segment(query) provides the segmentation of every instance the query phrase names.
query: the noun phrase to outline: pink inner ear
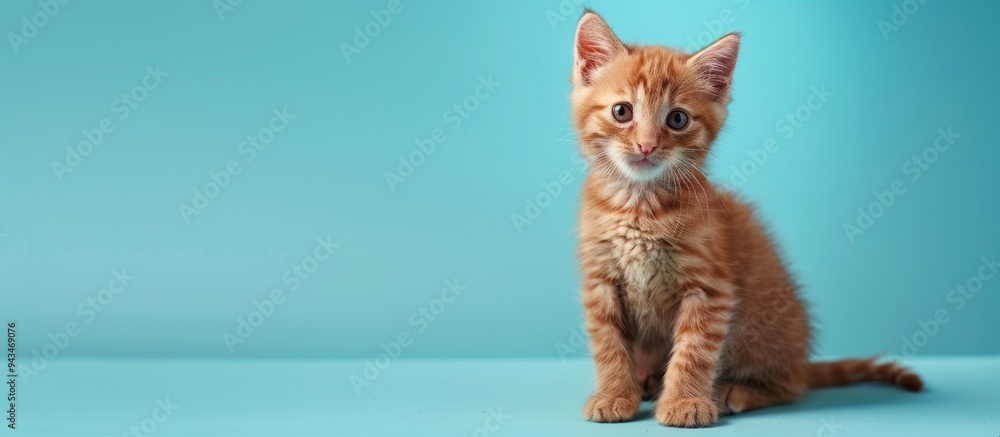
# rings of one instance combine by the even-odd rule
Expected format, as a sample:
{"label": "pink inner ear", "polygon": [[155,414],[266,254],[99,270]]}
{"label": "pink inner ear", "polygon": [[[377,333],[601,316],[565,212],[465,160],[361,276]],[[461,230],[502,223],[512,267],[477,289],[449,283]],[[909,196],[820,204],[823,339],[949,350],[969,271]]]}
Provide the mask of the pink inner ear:
{"label": "pink inner ear", "polygon": [[730,60],[725,60],[721,62],[707,74],[706,78],[717,95],[722,95],[729,91],[733,70],[734,72],[735,63]]}
{"label": "pink inner ear", "polygon": [[699,72],[706,81],[715,95],[721,97],[727,94],[731,85],[732,79],[736,64],[739,44],[738,40],[722,40],[705,49],[701,53],[695,54],[695,60]]}
{"label": "pink inner ear", "polygon": [[581,70],[581,74],[585,80],[589,80],[593,71],[608,61],[610,56],[606,48],[599,42],[589,38],[585,35],[580,35],[577,48],[580,59],[582,61]]}
{"label": "pink inner ear", "polygon": [[595,15],[585,15],[578,26],[576,38],[576,54],[579,71],[582,79],[587,83],[591,79],[595,70],[608,63],[622,47],[616,36],[603,20]]}

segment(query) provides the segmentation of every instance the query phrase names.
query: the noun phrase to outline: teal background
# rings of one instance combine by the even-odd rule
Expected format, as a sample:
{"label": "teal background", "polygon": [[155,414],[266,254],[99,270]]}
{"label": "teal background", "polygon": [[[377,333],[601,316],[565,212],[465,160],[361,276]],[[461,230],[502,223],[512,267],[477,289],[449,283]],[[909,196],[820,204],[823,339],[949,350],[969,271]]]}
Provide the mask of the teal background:
{"label": "teal background", "polygon": [[[220,18],[209,1],[138,2],[122,1],[69,2],[19,50],[0,45],[0,318],[18,321],[21,353],[29,359],[48,345],[64,346],[58,356],[163,357],[374,357],[403,332],[410,337],[399,353],[407,357],[549,357],[586,355],[579,343],[581,309],[578,302],[574,228],[581,175],[568,113],[572,36],[581,7],[572,1],[448,2],[402,1],[402,10],[348,63],[341,48],[389,2],[245,1]],[[950,316],[918,354],[996,354],[1000,280],[989,282],[961,311],[945,299],[951,288],[976,274],[981,258],[1000,252],[997,192],[996,68],[995,3],[928,1],[886,40],[876,22],[891,19],[893,1],[807,2],[721,1],[591,1],[624,40],[687,47],[691,39],[740,29],[745,35],[727,129],[716,146],[711,175],[721,183],[770,137],[782,147],[736,191],[758,206],[801,280],[816,320],[819,355],[901,353],[902,337],[911,337],[940,309]],[[908,191],[851,245],[842,227],[896,179],[905,180]],[[59,181],[51,166],[107,116],[116,128],[74,171]],[[178,208],[233,159],[243,168],[204,211],[186,223]],[[937,129],[950,127],[962,136],[916,183],[907,180],[901,166],[933,143]],[[297,118],[251,163],[238,150],[240,142],[268,124],[274,109],[286,108]],[[232,352],[222,338],[277,288],[288,293],[283,303]],[[384,176],[438,128],[448,137],[406,180],[391,189]],[[123,121],[111,106],[155,65],[170,75]],[[116,268],[136,278],[89,322],[76,308],[106,286]],[[340,246],[295,290],[282,278],[328,236]],[[835,94],[789,137],[775,123],[805,103],[815,85]],[[475,92],[481,78],[491,76],[501,85],[456,129],[445,112]],[[510,219],[566,171],[568,184],[532,222],[518,230]],[[0,31],[16,33],[39,6],[31,0],[0,3]],[[466,289],[432,321],[418,312],[441,296],[444,281],[455,278]],[[78,334],[64,343],[59,340],[67,323],[78,323]]]}

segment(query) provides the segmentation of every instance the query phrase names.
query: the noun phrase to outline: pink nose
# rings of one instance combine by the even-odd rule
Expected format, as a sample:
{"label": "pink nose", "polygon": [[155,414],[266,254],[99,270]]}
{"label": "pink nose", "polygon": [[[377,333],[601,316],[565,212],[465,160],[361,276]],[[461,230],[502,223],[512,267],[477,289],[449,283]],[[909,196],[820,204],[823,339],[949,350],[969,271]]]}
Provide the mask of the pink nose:
{"label": "pink nose", "polygon": [[638,145],[638,146],[640,150],[644,155],[648,155],[652,153],[656,150],[656,146],[650,146],[639,144]]}

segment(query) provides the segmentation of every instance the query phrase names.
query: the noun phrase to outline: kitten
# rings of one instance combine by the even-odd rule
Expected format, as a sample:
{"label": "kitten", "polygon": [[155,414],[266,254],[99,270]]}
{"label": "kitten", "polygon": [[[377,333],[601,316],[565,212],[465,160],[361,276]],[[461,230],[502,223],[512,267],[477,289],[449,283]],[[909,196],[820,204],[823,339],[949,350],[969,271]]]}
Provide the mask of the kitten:
{"label": "kitten", "polygon": [[730,33],[694,55],[663,47],[622,44],[600,15],[587,10],[578,22],[572,78],[572,110],[582,151],[593,167],[584,183],[579,232],[582,273],[582,298],[596,371],[597,390],[584,405],[583,415],[594,422],[628,421],[639,412],[640,398],[658,396],[654,417],[665,426],[700,427],[716,423],[718,416],[790,401],[803,395],[808,389],[864,381],[883,381],[917,392],[923,384],[919,376],[893,363],[878,364],[874,359],[852,359],[822,363],[810,363],[810,323],[794,282],[764,227],[755,219],[751,207],[710,183],[702,171],[709,150],[725,120],[741,36]]}

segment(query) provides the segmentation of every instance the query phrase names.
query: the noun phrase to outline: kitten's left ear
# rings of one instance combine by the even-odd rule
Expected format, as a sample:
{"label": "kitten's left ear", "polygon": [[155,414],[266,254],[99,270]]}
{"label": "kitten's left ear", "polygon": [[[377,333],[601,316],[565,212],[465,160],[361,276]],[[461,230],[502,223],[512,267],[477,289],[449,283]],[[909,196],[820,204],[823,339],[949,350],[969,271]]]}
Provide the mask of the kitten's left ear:
{"label": "kitten's left ear", "polygon": [[735,32],[726,35],[702,50],[694,54],[688,59],[687,64],[695,68],[708,85],[708,91],[719,100],[728,100],[740,44],[740,34]]}

